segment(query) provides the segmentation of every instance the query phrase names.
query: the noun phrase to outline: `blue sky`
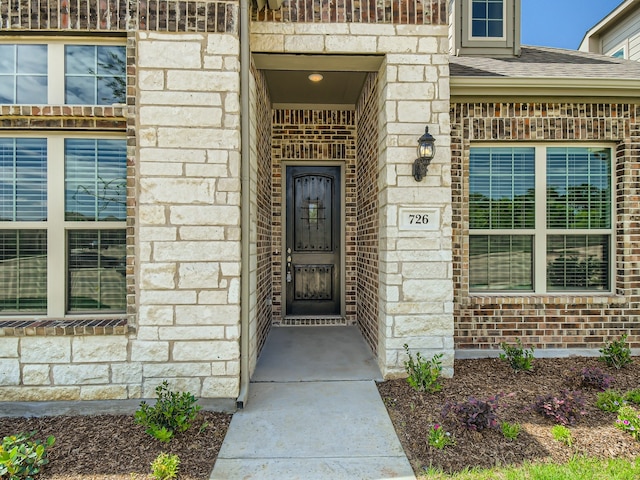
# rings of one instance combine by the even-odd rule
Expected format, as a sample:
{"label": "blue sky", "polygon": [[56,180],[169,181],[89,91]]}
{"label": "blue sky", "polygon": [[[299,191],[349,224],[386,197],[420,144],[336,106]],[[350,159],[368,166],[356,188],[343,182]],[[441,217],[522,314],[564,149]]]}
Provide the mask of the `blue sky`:
{"label": "blue sky", "polygon": [[585,33],[624,0],[522,0],[522,45],[529,45],[546,46],[572,49],[577,49]]}

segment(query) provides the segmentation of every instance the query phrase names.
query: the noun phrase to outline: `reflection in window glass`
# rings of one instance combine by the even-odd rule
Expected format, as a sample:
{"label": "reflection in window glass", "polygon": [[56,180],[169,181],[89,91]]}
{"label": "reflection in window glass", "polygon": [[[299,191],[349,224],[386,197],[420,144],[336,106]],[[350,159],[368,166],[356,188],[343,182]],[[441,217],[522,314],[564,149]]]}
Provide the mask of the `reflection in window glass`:
{"label": "reflection in window glass", "polygon": [[517,228],[533,228],[535,221],[535,196],[534,192],[535,174],[535,150],[531,148],[475,148],[471,150],[469,183],[470,191],[469,207],[470,215],[470,228],[476,229]]}
{"label": "reflection in window glass", "polygon": [[609,259],[609,235],[554,235],[547,238],[547,287],[549,291],[609,290],[609,275],[608,271]]}
{"label": "reflection in window glass", "polygon": [[472,37],[489,38],[501,38],[504,34],[503,30],[504,24],[504,7],[503,0],[472,0],[471,19]]}
{"label": "reflection in window glass", "polygon": [[38,138],[0,138],[0,221],[45,221],[47,217],[47,144],[46,139]]}
{"label": "reflection in window glass", "polygon": [[65,219],[73,221],[124,221],[126,217],[126,142],[122,140],[65,139]]}
{"label": "reflection in window glass", "polygon": [[18,312],[23,313],[46,313],[47,305],[47,237],[46,230],[0,230],[0,311],[4,313]]}
{"label": "reflection in window glass", "polygon": [[116,103],[125,103],[126,89],[126,55],[124,46],[69,45],[65,45],[65,103],[70,104],[103,105],[110,105]]}
{"label": "reflection in window glass", "polygon": [[610,228],[611,224],[610,185],[611,172],[610,151],[606,149],[576,148],[548,148],[547,153],[547,220],[548,228],[577,229]]}
{"label": "reflection in window glass", "polygon": [[47,75],[48,69],[47,46],[27,44],[23,45],[9,44],[0,45],[0,104],[46,104],[48,100],[47,94],[48,82]]}
{"label": "reflection in window glass", "polygon": [[474,290],[494,291],[523,290],[529,291],[533,290],[532,260],[533,256],[533,237],[526,235],[475,235],[470,237],[470,248],[469,277],[470,287]]}
{"label": "reflection in window glass", "polygon": [[68,232],[68,311],[72,312],[93,310],[110,311],[124,311],[126,300],[126,252],[125,229],[120,230],[72,230]]}

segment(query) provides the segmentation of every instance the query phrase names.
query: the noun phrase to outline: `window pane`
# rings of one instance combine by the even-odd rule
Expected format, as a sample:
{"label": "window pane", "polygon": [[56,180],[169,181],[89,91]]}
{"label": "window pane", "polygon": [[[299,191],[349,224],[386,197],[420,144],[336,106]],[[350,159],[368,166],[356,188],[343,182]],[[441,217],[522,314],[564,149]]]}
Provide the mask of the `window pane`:
{"label": "window pane", "polygon": [[96,75],[96,46],[78,45],[65,45],[65,73],[68,75]]}
{"label": "window pane", "polygon": [[547,148],[547,226],[551,229],[595,229],[611,227],[611,195],[610,184],[611,172],[610,149],[579,148]]}
{"label": "window pane", "polygon": [[552,291],[568,291],[585,290],[606,291],[610,290],[609,273],[609,235],[554,235],[547,238],[547,290]]}
{"label": "window pane", "polygon": [[471,235],[470,240],[470,257],[469,261],[470,289],[476,291],[531,291],[533,287],[533,236],[483,235]]}
{"label": "window pane", "polygon": [[472,148],[470,155],[470,174],[469,178],[470,194],[470,229],[512,229],[533,228],[535,220],[535,200],[534,196],[535,176],[535,156],[533,148]]}
{"label": "window pane", "polygon": [[34,74],[47,75],[48,66],[47,51],[47,45],[17,45],[17,72],[21,74]]}
{"label": "window pane", "polygon": [[16,51],[16,45],[4,45],[0,45],[0,75],[5,74],[9,74],[13,75],[15,73],[16,63],[15,55]]}
{"label": "window pane", "polygon": [[95,97],[96,93],[96,78],[92,76],[80,77],[66,76],[65,97],[65,104],[79,104],[92,105],[97,104]]}
{"label": "window pane", "polygon": [[46,139],[30,138],[0,138],[0,221],[43,221],[47,219],[47,144]]}
{"label": "window pane", "polygon": [[95,46],[67,45],[65,49],[65,69],[66,79],[65,92],[66,104],[86,104],[109,105],[115,103],[125,103],[126,91],[126,50],[124,46]]}
{"label": "window pane", "polygon": [[68,232],[68,310],[72,312],[97,310],[106,311],[124,311],[126,302],[126,284],[125,280],[126,266],[125,230],[73,230]]}
{"label": "window pane", "polygon": [[9,312],[15,312],[46,313],[47,305],[47,236],[45,230],[0,230],[0,311],[4,313]]}
{"label": "window pane", "polygon": [[46,76],[26,76],[20,75],[16,77],[17,91],[17,95],[15,103],[20,104],[29,104],[34,105],[47,103],[47,82],[48,80]]}
{"label": "window pane", "polygon": [[47,89],[48,81],[47,76],[48,62],[46,45],[0,45],[0,103],[7,104],[47,104]]}
{"label": "window pane", "polygon": [[121,140],[65,139],[65,219],[73,221],[124,221],[126,217],[126,142]]}
{"label": "window pane", "polygon": [[472,37],[498,38],[503,36],[504,8],[503,0],[473,0],[471,12],[472,16]]}

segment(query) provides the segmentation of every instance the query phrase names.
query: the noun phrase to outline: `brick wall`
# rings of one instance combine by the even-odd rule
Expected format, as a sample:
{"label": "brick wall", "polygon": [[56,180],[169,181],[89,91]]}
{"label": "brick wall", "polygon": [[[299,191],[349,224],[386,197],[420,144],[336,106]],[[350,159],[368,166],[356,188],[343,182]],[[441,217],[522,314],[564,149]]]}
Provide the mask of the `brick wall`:
{"label": "brick wall", "polygon": [[[640,106],[636,104],[542,103],[491,103],[480,102],[452,104],[451,116],[452,132],[452,167],[455,309],[455,344],[458,349],[496,349],[502,341],[513,342],[518,336],[526,344],[549,349],[559,348],[592,349],[601,348],[604,342],[628,333],[631,347],[640,347],[640,326],[637,320],[640,310],[639,282],[640,250],[636,247],[640,241],[640,225],[637,221],[640,211],[638,200],[640,193]],[[474,142],[496,141],[571,142],[611,142],[614,152],[616,222],[615,227],[615,262],[614,291],[612,295],[532,295],[518,296],[478,295],[469,293],[468,260],[468,174],[469,148]]]}
{"label": "brick wall", "polygon": [[272,324],[272,240],[271,222],[272,218],[272,200],[271,196],[272,188],[271,163],[271,113],[270,102],[263,72],[254,70],[253,75],[256,86],[255,102],[256,106],[255,125],[256,131],[255,139],[252,143],[256,149],[256,157],[257,167],[256,171],[257,217],[257,312],[256,316],[257,326],[257,356],[263,347]]}
{"label": "brick wall", "polygon": [[96,32],[138,30],[172,32],[217,32],[228,33],[237,31],[238,1],[232,1],[130,0],[3,0],[0,4],[0,30],[46,30],[87,31]]}
{"label": "brick wall", "polygon": [[378,350],[378,342],[379,267],[378,260],[379,251],[378,184],[378,140],[377,75],[370,74],[363,88],[361,98],[356,108],[357,134],[357,175],[358,179],[357,196],[357,320],[364,337],[374,353]]}
{"label": "brick wall", "polygon": [[420,25],[447,25],[447,11],[449,0],[426,0],[422,1],[408,0],[292,0],[284,0],[280,9],[276,10],[264,9],[258,12],[253,12],[253,20],[272,22],[337,23],[378,23]]}
{"label": "brick wall", "polygon": [[273,267],[273,318],[276,323],[282,322],[283,309],[282,302],[282,211],[283,203],[282,180],[284,173],[281,162],[285,160],[306,161],[345,161],[345,210],[343,219],[345,226],[345,278],[346,320],[347,324],[355,324],[356,298],[356,163],[356,148],[355,115],[353,111],[319,110],[274,110],[272,129],[272,186],[273,190],[272,199],[273,214],[272,219],[272,245],[274,257]]}

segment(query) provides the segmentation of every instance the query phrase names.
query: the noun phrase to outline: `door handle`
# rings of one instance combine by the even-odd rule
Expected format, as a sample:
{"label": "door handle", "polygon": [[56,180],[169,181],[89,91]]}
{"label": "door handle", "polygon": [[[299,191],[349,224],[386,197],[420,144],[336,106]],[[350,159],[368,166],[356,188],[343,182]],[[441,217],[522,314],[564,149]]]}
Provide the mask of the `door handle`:
{"label": "door handle", "polygon": [[291,284],[292,280],[291,265],[292,260],[291,253],[291,248],[287,248],[287,255],[286,278],[286,282]]}

